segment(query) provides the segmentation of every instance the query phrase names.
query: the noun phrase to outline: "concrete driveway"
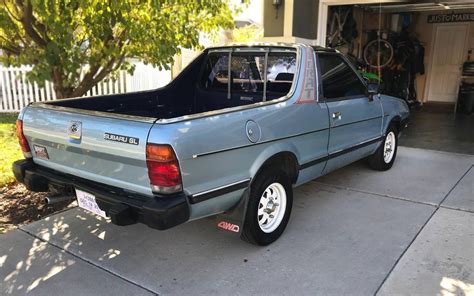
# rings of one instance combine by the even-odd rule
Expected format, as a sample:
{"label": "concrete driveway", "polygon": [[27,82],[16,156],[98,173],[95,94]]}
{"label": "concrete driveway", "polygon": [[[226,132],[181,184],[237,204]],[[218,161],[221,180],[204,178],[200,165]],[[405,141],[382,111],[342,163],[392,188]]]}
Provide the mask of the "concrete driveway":
{"label": "concrete driveway", "polygon": [[474,294],[474,156],[448,153],[402,147],[392,170],[383,173],[372,171],[362,161],[296,189],[293,213],[286,232],[277,242],[267,247],[257,247],[217,231],[213,219],[195,221],[161,233],[141,225],[118,227],[78,209],[69,210],[20,228],[0,237],[0,293],[4,295],[30,293],[36,295],[145,295],[149,294],[184,295],[222,294],[307,295],[452,295]]}

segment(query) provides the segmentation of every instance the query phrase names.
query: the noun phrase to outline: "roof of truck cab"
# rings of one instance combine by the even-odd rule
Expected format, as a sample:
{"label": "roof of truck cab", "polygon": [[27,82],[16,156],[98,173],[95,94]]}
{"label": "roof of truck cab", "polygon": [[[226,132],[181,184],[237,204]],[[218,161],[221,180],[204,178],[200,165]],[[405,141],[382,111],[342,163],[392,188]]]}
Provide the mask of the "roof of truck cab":
{"label": "roof of truck cab", "polygon": [[[250,43],[238,43],[220,46],[210,47],[206,49],[220,49],[233,48],[254,47],[275,47],[296,48],[301,47],[305,45],[306,44],[298,43],[293,43],[273,42],[254,42]],[[322,47],[323,46],[311,46],[315,51],[320,52],[336,52],[334,49]]]}
{"label": "roof of truck cab", "polygon": [[320,52],[336,52],[338,51],[332,48],[328,48],[320,46],[313,46],[311,47],[315,50],[313,51]]}
{"label": "roof of truck cab", "polygon": [[292,43],[262,42],[254,42],[250,43],[235,43],[226,45],[209,47],[206,49],[217,49],[238,48],[242,48],[249,47],[247,48],[254,47],[281,47],[292,48],[296,48],[301,46],[301,44]]}

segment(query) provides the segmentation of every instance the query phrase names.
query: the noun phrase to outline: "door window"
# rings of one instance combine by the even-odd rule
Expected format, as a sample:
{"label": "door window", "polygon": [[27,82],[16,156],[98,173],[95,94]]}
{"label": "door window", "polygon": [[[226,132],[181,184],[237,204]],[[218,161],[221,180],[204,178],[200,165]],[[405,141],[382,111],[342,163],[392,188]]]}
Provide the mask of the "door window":
{"label": "door window", "polygon": [[321,74],[323,94],[326,99],[334,99],[366,96],[366,87],[359,78],[358,76],[342,57],[336,54],[318,54]]}

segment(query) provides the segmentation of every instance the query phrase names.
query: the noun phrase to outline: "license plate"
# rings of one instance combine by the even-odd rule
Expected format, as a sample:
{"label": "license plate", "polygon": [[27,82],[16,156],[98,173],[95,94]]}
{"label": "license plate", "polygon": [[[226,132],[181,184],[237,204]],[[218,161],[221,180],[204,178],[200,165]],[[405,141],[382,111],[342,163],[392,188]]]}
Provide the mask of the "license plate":
{"label": "license plate", "polygon": [[106,213],[104,211],[100,209],[96,202],[95,196],[89,193],[85,192],[81,190],[75,189],[79,207],[80,207],[93,213],[102,217],[106,217]]}

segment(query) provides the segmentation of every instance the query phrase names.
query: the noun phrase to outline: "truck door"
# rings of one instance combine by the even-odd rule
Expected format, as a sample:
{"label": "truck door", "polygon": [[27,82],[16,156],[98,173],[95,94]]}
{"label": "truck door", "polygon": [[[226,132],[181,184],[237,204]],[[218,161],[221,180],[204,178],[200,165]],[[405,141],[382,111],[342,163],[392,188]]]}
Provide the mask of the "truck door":
{"label": "truck door", "polygon": [[328,147],[328,160],[324,172],[326,173],[366,156],[370,155],[374,150],[380,140],[382,133],[381,129],[383,116],[381,104],[378,96],[369,97],[367,94],[367,89],[365,84],[357,73],[341,55],[337,53],[320,53],[318,56],[320,68],[320,77],[322,85],[322,94],[327,106],[329,114],[330,128]]}

